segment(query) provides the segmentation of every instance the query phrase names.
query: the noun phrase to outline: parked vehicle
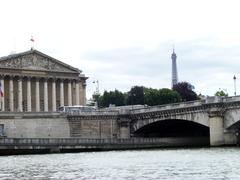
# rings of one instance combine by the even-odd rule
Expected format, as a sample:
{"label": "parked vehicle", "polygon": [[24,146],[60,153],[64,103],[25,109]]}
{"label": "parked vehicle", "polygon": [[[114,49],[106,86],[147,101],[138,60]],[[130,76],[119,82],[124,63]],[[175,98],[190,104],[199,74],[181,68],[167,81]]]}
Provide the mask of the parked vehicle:
{"label": "parked vehicle", "polygon": [[89,112],[96,111],[96,107],[92,106],[63,106],[59,107],[58,111],[61,112],[69,113],[80,112]]}

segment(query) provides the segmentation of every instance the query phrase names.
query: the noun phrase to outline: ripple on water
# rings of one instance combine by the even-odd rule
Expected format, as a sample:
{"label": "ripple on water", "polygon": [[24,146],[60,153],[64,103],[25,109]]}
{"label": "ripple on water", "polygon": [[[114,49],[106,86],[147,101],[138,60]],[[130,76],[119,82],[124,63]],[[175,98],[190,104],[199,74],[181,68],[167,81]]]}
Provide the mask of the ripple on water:
{"label": "ripple on water", "polygon": [[119,179],[126,179],[130,180],[135,179],[169,179],[174,180],[211,179],[240,179],[240,174],[238,168],[240,165],[240,152],[238,148],[202,148],[200,149],[168,149],[152,150],[130,151],[91,152],[85,153],[63,154],[32,155],[18,156],[4,156],[0,157],[0,179],[98,179],[110,180]]}

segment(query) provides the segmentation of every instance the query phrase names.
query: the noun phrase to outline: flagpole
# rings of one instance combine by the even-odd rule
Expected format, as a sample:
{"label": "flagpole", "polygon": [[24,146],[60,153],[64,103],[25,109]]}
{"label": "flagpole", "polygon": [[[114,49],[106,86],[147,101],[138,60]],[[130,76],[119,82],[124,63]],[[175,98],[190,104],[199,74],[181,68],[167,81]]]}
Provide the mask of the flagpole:
{"label": "flagpole", "polygon": [[32,35],[30,40],[31,42],[31,50],[35,49],[34,48],[34,39]]}

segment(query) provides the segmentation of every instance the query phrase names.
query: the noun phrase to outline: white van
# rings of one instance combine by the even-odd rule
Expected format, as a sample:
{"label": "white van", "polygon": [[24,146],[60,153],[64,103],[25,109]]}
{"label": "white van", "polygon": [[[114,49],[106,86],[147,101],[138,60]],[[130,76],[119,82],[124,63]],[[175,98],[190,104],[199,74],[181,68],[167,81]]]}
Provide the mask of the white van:
{"label": "white van", "polygon": [[92,106],[63,106],[59,107],[58,111],[61,112],[69,113],[76,112],[89,112],[96,111],[96,107]]}

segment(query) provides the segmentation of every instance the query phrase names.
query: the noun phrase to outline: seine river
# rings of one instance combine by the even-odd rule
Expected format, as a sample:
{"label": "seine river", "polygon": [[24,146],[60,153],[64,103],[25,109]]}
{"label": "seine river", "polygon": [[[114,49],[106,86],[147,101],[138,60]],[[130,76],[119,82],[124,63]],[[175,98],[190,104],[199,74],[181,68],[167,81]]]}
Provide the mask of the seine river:
{"label": "seine river", "polygon": [[6,156],[0,157],[0,179],[81,179],[112,180],[125,179],[130,180],[135,179],[139,180],[144,179],[154,179],[159,180],[163,179],[176,180],[189,180],[200,179],[204,180],[213,179],[233,179],[240,180],[240,148],[201,148],[199,149],[169,149],[147,150],[125,151],[95,152],[74,153],[64,154],[30,155]]}

